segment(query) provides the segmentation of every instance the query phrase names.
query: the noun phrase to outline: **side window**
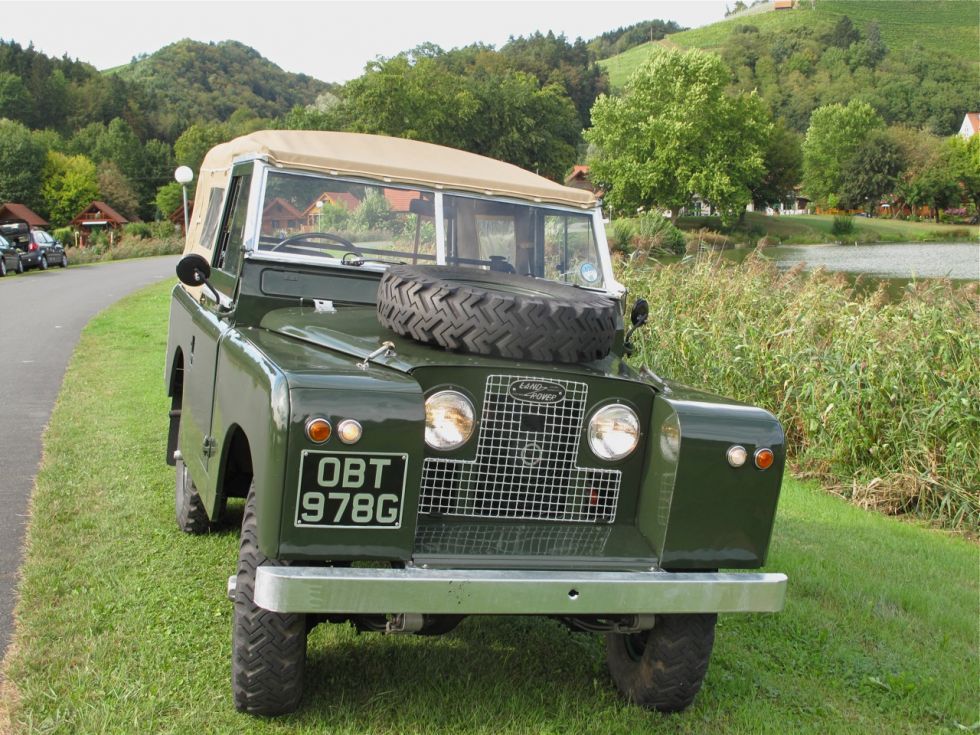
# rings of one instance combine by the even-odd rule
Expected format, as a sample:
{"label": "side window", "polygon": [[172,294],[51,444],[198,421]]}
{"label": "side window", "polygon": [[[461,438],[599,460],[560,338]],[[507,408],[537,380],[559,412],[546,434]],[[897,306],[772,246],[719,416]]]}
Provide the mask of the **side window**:
{"label": "side window", "polygon": [[206,214],[201,236],[200,245],[205,248],[210,250],[213,246],[218,223],[220,218],[222,201],[224,193],[224,189],[219,187],[212,187],[209,195],[208,208]]}
{"label": "side window", "polygon": [[241,261],[243,237],[247,211],[251,177],[251,173],[244,175],[234,176],[231,181],[229,190],[228,205],[218,238],[218,250],[215,264],[217,268],[233,275],[236,275]]}

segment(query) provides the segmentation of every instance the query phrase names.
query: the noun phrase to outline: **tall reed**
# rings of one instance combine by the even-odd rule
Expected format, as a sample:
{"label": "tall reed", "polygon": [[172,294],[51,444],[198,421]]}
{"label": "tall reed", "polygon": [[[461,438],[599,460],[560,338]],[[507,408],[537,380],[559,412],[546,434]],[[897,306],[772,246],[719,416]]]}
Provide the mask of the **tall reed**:
{"label": "tall reed", "polygon": [[883,288],[870,292],[853,289],[843,276],[802,272],[799,267],[785,273],[755,254],[738,266],[707,257],[691,265],[638,267],[626,264],[619,275],[633,296],[649,299],[652,318],[638,334],[640,359],[659,374],[765,407],[779,417],[786,431],[791,461],[799,475],[815,477],[855,502],[891,513],[917,513],[953,528],[975,531],[980,525],[980,328],[976,287],[955,288],[947,281],[929,281],[910,285],[899,299],[889,298]]}

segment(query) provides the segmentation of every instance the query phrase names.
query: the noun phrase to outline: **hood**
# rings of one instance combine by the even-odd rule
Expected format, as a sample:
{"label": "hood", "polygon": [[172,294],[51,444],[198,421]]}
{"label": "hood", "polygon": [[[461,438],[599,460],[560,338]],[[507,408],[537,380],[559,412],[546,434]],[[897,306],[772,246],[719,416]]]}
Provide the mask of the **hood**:
{"label": "hood", "polygon": [[449,351],[439,347],[425,345],[399,335],[379,325],[376,315],[376,307],[372,306],[340,306],[334,311],[319,311],[312,307],[292,307],[273,310],[264,315],[260,323],[260,328],[362,360],[387,341],[394,344],[394,355],[374,357],[371,364],[406,373],[425,367],[480,367],[507,371],[532,370],[539,374],[548,372],[598,377],[632,378],[632,372],[618,355],[611,354],[602,360],[580,364],[549,363],[511,360],[494,357]]}

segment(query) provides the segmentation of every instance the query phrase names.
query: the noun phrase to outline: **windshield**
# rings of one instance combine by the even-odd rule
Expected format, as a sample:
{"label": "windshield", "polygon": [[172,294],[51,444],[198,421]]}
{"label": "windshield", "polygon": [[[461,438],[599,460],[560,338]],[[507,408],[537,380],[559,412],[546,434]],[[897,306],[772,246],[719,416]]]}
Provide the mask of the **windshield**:
{"label": "windshield", "polygon": [[603,279],[591,214],[447,194],[444,205],[448,265],[484,267],[497,271],[526,275],[593,288],[602,288]]}
{"label": "windshield", "polygon": [[[262,205],[259,250],[339,259],[349,263],[367,261],[390,263],[436,264],[435,193],[418,189],[360,183],[309,175],[269,172]],[[525,275],[594,288],[604,287],[602,269],[591,214],[459,195],[445,195],[443,207],[446,248],[446,264]]]}
{"label": "windshield", "polygon": [[262,211],[259,250],[325,257],[391,262],[436,263],[436,242],[434,222],[434,194],[419,190],[349,182],[320,177],[272,172],[268,176]]}

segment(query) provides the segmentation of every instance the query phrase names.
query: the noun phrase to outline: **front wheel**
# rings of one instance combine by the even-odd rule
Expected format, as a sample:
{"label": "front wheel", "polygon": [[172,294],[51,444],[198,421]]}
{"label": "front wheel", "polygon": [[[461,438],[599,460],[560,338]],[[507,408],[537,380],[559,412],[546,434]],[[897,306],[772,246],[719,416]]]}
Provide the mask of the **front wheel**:
{"label": "front wheel", "polygon": [[624,696],[638,705],[663,712],[676,712],[685,709],[693,702],[706,674],[713,645],[717,614],[678,614],[674,615],[656,615],[654,629],[630,634],[606,634],[607,665],[617,687]]}
{"label": "front wheel", "polygon": [[68,264],[68,258],[66,254],[62,253],[61,261],[60,266],[63,268],[67,268]]}
{"label": "front wheel", "polygon": [[206,533],[211,529],[211,523],[200,495],[188,471],[183,459],[176,459],[175,505],[175,513],[177,525],[181,531],[190,534],[198,535]]}
{"label": "front wheel", "polygon": [[43,271],[48,269],[48,261],[46,256],[42,255],[40,261],[40,267]]}
{"label": "front wheel", "polygon": [[258,548],[255,489],[254,482],[246,499],[241,533],[233,615],[232,658],[232,687],[235,706],[240,711],[255,715],[271,716],[290,713],[298,707],[302,695],[306,658],[307,630],[307,615],[274,613],[259,607],[253,602],[256,569],[261,565],[280,566],[286,562],[266,558]]}
{"label": "front wheel", "polygon": [[18,256],[16,268],[16,273],[23,274],[25,270],[22,259]]}
{"label": "front wheel", "polygon": [[7,272],[6,262],[2,256],[0,256],[0,277],[6,276]]}

